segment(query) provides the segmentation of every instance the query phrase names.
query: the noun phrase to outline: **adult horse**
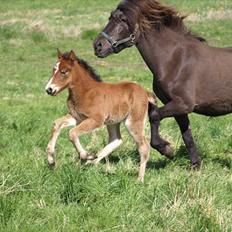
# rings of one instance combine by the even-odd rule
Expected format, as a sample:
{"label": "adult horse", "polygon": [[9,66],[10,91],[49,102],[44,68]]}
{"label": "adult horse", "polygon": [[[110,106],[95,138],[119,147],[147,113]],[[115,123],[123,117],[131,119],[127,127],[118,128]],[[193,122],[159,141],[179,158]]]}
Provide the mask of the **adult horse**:
{"label": "adult horse", "polygon": [[103,58],[113,53],[117,53],[126,48],[135,45],[154,76],[153,81],[153,90],[158,97],[165,105],[158,109],[150,108],[149,117],[151,124],[151,146],[158,150],[163,149],[169,145],[162,138],[157,139],[157,131],[160,120],[169,117],[174,117],[180,128],[182,136],[190,156],[191,163],[193,167],[199,167],[201,162],[194,140],[192,136],[188,114],[192,112],[209,116],[215,116],[224,115],[232,112],[232,48],[217,48],[207,45],[203,38],[195,36],[189,31],[186,28],[183,21],[185,17],[181,16],[176,10],[170,7],[162,5],[159,1],[153,0],[125,0],[120,3],[116,9],[112,12],[108,23],[101,34],[97,37],[94,43],[95,54],[99,57]]}

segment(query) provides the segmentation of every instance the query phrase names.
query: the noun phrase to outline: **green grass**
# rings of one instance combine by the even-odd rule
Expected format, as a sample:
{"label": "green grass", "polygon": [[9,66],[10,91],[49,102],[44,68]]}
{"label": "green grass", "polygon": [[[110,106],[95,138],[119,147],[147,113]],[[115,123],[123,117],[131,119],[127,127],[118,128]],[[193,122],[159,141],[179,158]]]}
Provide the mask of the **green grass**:
{"label": "green grass", "polygon": [[[189,171],[189,159],[176,124],[173,119],[163,120],[161,127],[161,135],[171,141],[175,152],[175,159],[170,161],[161,156],[153,149],[146,172],[144,185],[136,181],[138,166],[138,154],[132,141],[122,125],[122,131],[124,143],[110,158],[112,168],[107,172],[103,162],[98,167],[86,166],[77,162],[76,153],[68,138],[68,130],[63,131],[57,143],[56,155],[57,167],[52,171],[47,166],[45,152],[53,121],[67,112],[66,101],[67,91],[54,98],[46,95],[44,89],[46,83],[51,74],[52,68],[56,60],[56,47],[64,51],[73,49],[81,57],[95,67],[104,80],[111,81],[130,80],[140,83],[145,89],[151,89],[152,76],[135,48],[128,49],[117,55],[101,60],[94,56],[92,45],[93,40],[106,23],[110,12],[117,5],[118,1],[100,0],[37,1],[21,0],[1,1],[0,16],[0,63],[1,67],[0,78],[0,231],[152,231],[193,231],[232,231],[232,124],[230,115],[218,118],[210,118],[191,114],[192,131],[203,160],[202,170],[198,171]],[[214,46],[232,46],[231,0],[165,0],[166,3],[174,5],[183,13],[194,13],[202,19],[198,21],[187,21],[188,26],[195,32],[205,37]],[[81,141],[88,150],[95,153],[107,143],[107,134],[105,128],[91,134],[82,136]],[[227,19],[206,18],[208,12],[220,11],[229,11]],[[149,126],[147,122],[146,129],[147,138],[149,136]]]}

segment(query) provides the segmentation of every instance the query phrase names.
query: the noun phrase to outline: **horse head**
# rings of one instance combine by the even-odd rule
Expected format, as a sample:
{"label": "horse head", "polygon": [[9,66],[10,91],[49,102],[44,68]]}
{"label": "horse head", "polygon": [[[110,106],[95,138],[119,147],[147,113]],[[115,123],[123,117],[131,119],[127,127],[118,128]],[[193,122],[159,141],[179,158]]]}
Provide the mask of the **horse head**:
{"label": "horse head", "polygon": [[100,34],[99,34],[94,43],[94,47],[95,53],[98,57],[103,58],[113,53],[118,53],[124,49],[133,46],[136,42],[138,38],[138,25],[135,23],[131,23],[131,21],[128,17],[121,9],[117,8],[116,10],[111,13],[108,23]]}
{"label": "horse head", "polygon": [[53,69],[53,74],[46,86],[45,88],[46,92],[50,95],[55,96],[67,87],[68,87],[69,83],[72,81],[73,71],[74,64],[77,59],[75,53],[72,51],[62,54],[57,48],[57,52],[58,60]]}

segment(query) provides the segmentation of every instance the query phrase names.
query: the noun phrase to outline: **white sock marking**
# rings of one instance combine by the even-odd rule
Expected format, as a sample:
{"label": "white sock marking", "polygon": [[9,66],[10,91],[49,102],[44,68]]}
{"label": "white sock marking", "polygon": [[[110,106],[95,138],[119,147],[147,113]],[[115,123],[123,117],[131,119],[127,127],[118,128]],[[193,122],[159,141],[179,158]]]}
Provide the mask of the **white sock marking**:
{"label": "white sock marking", "polygon": [[102,159],[109,155],[110,154],[118,147],[122,144],[122,140],[120,139],[116,139],[110,143],[103,148],[97,155],[97,162],[98,162]]}

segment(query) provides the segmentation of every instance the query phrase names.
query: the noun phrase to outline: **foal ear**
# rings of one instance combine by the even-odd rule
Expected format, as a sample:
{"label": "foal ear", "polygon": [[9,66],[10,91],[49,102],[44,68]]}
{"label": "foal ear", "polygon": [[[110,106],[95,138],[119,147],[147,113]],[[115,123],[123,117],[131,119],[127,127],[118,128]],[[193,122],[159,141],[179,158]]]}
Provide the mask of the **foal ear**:
{"label": "foal ear", "polygon": [[58,59],[61,59],[62,57],[62,53],[57,47],[57,53]]}
{"label": "foal ear", "polygon": [[77,58],[75,53],[72,49],[69,54],[69,58],[72,62],[73,61],[77,60]]}

